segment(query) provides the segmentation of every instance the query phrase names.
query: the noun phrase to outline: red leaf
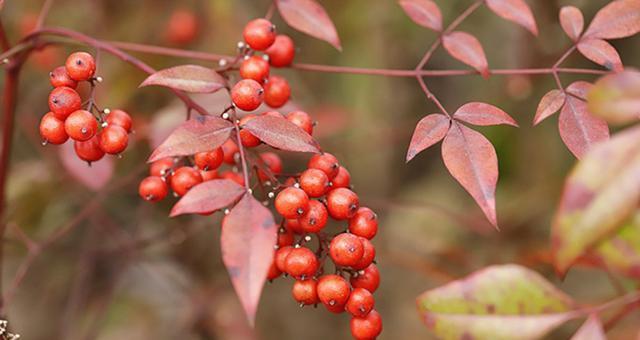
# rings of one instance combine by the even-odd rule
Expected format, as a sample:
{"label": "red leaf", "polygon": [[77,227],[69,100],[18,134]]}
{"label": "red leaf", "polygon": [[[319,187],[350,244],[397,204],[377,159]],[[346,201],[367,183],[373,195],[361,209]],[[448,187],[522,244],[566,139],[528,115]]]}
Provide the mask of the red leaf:
{"label": "red leaf", "polygon": [[585,100],[587,99],[587,95],[593,86],[594,85],[590,83],[585,81],[576,81],[566,88],[566,92],[567,92],[572,95],[582,99]]}
{"label": "red leaf", "polygon": [[572,336],[571,340],[606,340],[607,338],[601,322],[597,314],[591,314],[585,322],[576,333]]}
{"label": "red leaf", "polygon": [[561,8],[559,15],[560,23],[564,31],[570,39],[576,42],[579,38],[584,28],[584,20],[581,10],[573,6],[565,6]]}
{"label": "red leaf", "polygon": [[481,73],[484,78],[488,77],[489,75],[488,63],[482,47],[479,41],[473,36],[464,32],[457,31],[444,35],[442,39],[444,47],[451,56],[464,63],[472,67]]}
{"label": "red leaf", "polygon": [[277,237],[277,226],[270,211],[249,194],[246,194],[223,220],[221,236],[221,249],[223,261],[228,271],[235,290],[243,306],[250,324],[254,324],[257,307],[264,284],[266,280],[268,271],[274,257],[274,247]]}
{"label": "red leaf", "polygon": [[320,153],[319,144],[306,132],[299,127],[285,119],[271,116],[258,116],[246,122],[242,127],[248,130],[254,135],[267,144],[275,148],[288,151],[305,152]]}
{"label": "red leaf", "polygon": [[454,121],[442,144],[442,155],[445,165],[453,177],[462,185],[478,204],[490,222],[497,227],[495,203],[495,193],[498,176],[498,169],[497,156],[493,146],[482,134]]}
{"label": "red leaf", "polygon": [[174,217],[182,214],[205,213],[210,213],[228,206],[237,200],[246,190],[241,186],[232,181],[224,179],[219,180],[215,179],[201,183],[195,186],[186,193],[174,206],[169,216]]}
{"label": "red leaf", "polygon": [[198,152],[212,150],[223,144],[229,138],[230,132],[233,128],[233,124],[218,117],[208,116],[198,116],[185,122],[173,131],[169,136],[159,147],[155,149],[147,162],[152,162],[159,159],[167,157],[192,155]]}
{"label": "red leaf", "polygon": [[[592,145],[598,142],[609,138],[609,132],[607,124],[604,120],[592,116],[588,111],[586,102],[572,96],[567,96],[559,117],[559,130],[561,138],[564,143],[575,156],[580,159]],[[568,92],[576,91],[578,93],[582,91],[583,84],[578,82],[570,85],[567,89]]]}
{"label": "red leaf", "polygon": [[73,141],[60,146],[59,154],[64,167],[72,177],[93,191],[98,191],[104,187],[109,182],[113,175],[114,171],[114,163],[112,157],[106,156],[97,162],[93,162],[89,167],[88,163],[78,158],[75,152]]}
{"label": "red leaf", "polygon": [[323,7],[314,0],[277,0],[276,4],[281,15],[286,23],[293,28],[299,31],[329,43],[339,50],[342,50],[340,41],[335,26]]}
{"label": "red leaf", "polygon": [[613,46],[604,40],[591,38],[587,38],[580,41],[577,46],[578,50],[588,59],[611,70],[622,71],[623,67],[619,54]]}
{"label": "red leaf", "polygon": [[140,87],[155,85],[162,86],[177,90],[180,90],[192,93],[210,93],[215,92],[224,87],[226,82],[225,79],[212,69],[196,65],[182,65],[158,71],[147,78],[140,84]]}
{"label": "red leaf", "polygon": [[534,126],[538,124],[543,120],[547,118],[558,111],[564,105],[566,96],[564,92],[558,89],[554,89],[545,94],[542,98],[537,108],[533,123]]}
{"label": "red leaf", "polygon": [[498,15],[507,20],[511,21],[524,27],[537,37],[538,31],[534,16],[530,8],[524,0],[487,0],[486,3],[489,8]]}
{"label": "red leaf", "polygon": [[492,105],[480,102],[473,102],[462,105],[454,114],[453,117],[459,120],[472,124],[482,126],[486,126],[504,124],[517,127],[518,125],[512,117],[502,110]]}
{"label": "red leaf", "polygon": [[442,16],[437,4],[430,0],[400,0],[399,3],[407,15],[417,24],[438,32],[442,30]]}
{"label": "red leaf", "polygon": [[613,1],[596,13],[594,18],[585,33],[585,37],[604,39],[616,39],[631,36],[640,32],[640,1],[636,0],[618,0]]}
{"label": "red leaf", "polygon": [[416,126],[406,157],[407,162],[414,158],[417,154],[443,139],[445,136],[451,124],[451,120],[447,116],[440,114],[431,114],[420,120]]}

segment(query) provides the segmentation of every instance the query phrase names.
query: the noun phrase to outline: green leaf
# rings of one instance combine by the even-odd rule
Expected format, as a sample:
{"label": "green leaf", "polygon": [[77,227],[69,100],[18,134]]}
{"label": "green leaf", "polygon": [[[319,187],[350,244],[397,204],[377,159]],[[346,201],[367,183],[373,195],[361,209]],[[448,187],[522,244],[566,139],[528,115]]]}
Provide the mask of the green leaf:
{"label": "green leaf", "polygon": [[587,98],[589,110],[596,116],[598,116],[613,124],[623,124],[639,120],[640,116],[640,72],[634,71],[627,71],[620,73],[606,76],[597,81],[590,91]]}
{"label": "green leaf", "polygon": [[636,211],[636,213],[613,237],[602,242],[595,247],[589,256],[591,260],[596,262],[600,266],[617,273],[633,278],[640,279],[640,212]]}
{"label": "green leaf", "polygon": [[540,275],[526,268],[516,265],[499,265],[485,268],[472,274],[465,278],[425,292],[417,298],[418,307],[427,325],[441,339],[534,339],[539,338],[566,321],[580,315],[573,310],[576,306],[571,298],[556,288]]}

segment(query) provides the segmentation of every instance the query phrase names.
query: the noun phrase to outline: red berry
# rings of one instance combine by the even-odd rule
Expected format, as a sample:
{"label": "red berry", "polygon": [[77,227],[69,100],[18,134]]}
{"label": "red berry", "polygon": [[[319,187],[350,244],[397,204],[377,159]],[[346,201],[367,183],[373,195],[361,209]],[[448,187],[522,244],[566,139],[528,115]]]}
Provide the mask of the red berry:
{"label": "red berry", "polygon": [[281,34],[276,36],[274,42],[265,52],[269,57],[269,62],[272,66],[277,67],[284,67],[289,66],[292,62],[294,58],[295,54],[295,46],[293,41],[290,37]]}
{"label": "red berry", "polygon": [[239,148],[238,147],[234,141],[230,139],[228,139],[221,147],[223,151],[224,155],[224,161],[226,164],[233,165],[236,163],[235,156],[239,152]]}
{"label": "red berry", "polygon": [[295,241],[294,237],[294,233],[292,231],[285,228],[280,228],[278,232],[277,244],[279,248],[280,247],[291,246],[294,242]]}
{"label": "red berry", "polygon": [[366,207],[360,207],[357,211],[353,217],[349,219],[349,231],[353,234],[369,239],[374,238],[376,234],[378,229],[378,225],[377,216],[372,210]]}
{"label": "red berry", "polygon": [[330,191],[327,195],[327,206],[330,216],[338,220],[343,220],[348,219],[354,216],[358,210],[359,206],[359,197],[352,191],[345,188],[338,188]]}
{"label": "red berry", "polygon": [[166,157],[168,158],[163,158],[155,161],[151,163],[150,168],[150,175],[153,176],[168,178],[170,177],[170,174],[175,163],[173,157]]}
{"label": "red berry", "polygon": [[194,156],[194,159],[196,166],[203,170],[208,171],[214,170],[220,167],[224,159],[224,153],[221,147],[214,150],[196,153]]}
{"label": "red berry", "polygon": [[150,176],[141,181],[139,188],[139,195],[145,200],[153,202],[157,202],[165,198],[168,193],[168,188],[166,183],[161,177],[155,176]]}
{"label": "red berry", "polygon": [[99,135],[100,139],[100,146],[103,151],[109,154],[119,154],[125,150],[128,144],[128,135],[125,129],[117,125],[106,126]]}
{"label": "red berry", "polygon": [[355,288],[363,288],[369,290],[372,294],[376,291],[379,285],[380,281],[380,277],[379,272],[375,264],[371,264],[366,268],[359,272],[357,276],[353,276],[350,280],[351,285]]}
{"label": "red berry", "polygon": [[356,264],[361,260],[364,253],[364,248],[362,242],[359,237],[348,233],[342,233],[333,238],[329,246],[331,258],[336,265],[341,266],[350,267]]}
{"label": "red berry", "polygon": [[289,219],[292,218],[297,218],[302,215],[308,210],[309,204],[309,199],[306,193],[301,189],[293,187],[288,187],[281,191],[277,196],[275,200],[275,208],[282,216]]}
{"label": "red berry", "polygon": [[219,178],[218,174],[216,170],[207,171],[201,170],[200,173],[203,179],[203,182],[209,181],[214,179],[218,179]]}
{"label": "red berry", "polygon": [[264,58],[257,56],[251,56],[246,59],[242,62],[240,66],[239,71],[240,76],[244,79],[252,79],[262,84],[269,75],[269,64]]}
{"label": "red berry", "polygon": [[79,158],[90,163],[100,160],[104,155],[104,151],[100,147],[99,137],[97,135],[86,141],[74,141],[74,148],[76,153]]}
{"label": "red berry", "polygon": [[65,65],[66,70],[68,75],[74,80],[79,81],[87,80],[94,76],[96,68],[96,64],[94,58],[89,53],[83,52],[75,52],[70,55],[67,59]]}
{"label": "red berry", "polygon": [[298,219],[286,219],[284,225],[285,228],[297,234],[301,234],[305,232]]}
{"label": "red berry", "polygon": [[171,182],[171,186],[173,190],[178,196],[182,196],[188,192],[192,187],[202,182],[203,179],[199,171],[191,167],[184,166],[177,169],[172,176]]}
{"label": "red berry", "polygon": [[132,119],[130,115],[126,112],[122,110],[116,109],[108,114],[105,119],[108,125],[116,125],[122,127],[127,133],[131,133],[132,123]]}
{"label": "red berry", "polygon": [[329,153],[325,153],[321,154],[316,154],[309,160],[308,164],[308,168],[312,168],[322,170],[328,177],[331,180],[337,175],[340,167],[338,161],[336,157]]}
{"label": "red berry", "polygon": [[271,107],[276,108],[282,107],[289,99],[291,92],[290,87],[286,79],[278,76],[270,76],[267,81],[264,87],[264,102]]}
{"label": "red berry", "polygon": [[225,171],[220,173],[220,178],[230,180],[236,183],[241,186],[245,186],[245,181],[243,175],[243,174],[237,172],[231,171]]}
{"label": "red berry", "polygon": [[50,81],[51,85],[55,88],[60,87],[68,87],[74,89],[77,87],[77,82],[69,77],[64,66],[59,66],[53,70],[50,74]]}
{"label": "red berry", "polygon": [[261,115],[266,116],[270,116],[278,118],[284,118],[282,114],[277,111],[266,111],[261,114]]}
{"label": "red berry", "polygon": [[43,140],[48,143],[53,144],[62,144],[68,140],[68,136],[64,128],[64,122],[56,117],[52,112],[49,112],[42,117],[39,128],[40,134]]}
{"label": "red berry", "polygon": [[296,280],[292,288],[292,295],[295,300],[302,305],[310,305],[318,303],[317,286],[317,281],[312,279],[310,280]]}
{"label": "red berry", "polygon": [[367,315],[374,308],[375,300],[371,292],[365,289],[361,288],[355,288],[351,293],[349,298],[345,306],[347,311],[355,317],[363,317]]}
{"label": "red berry", "polygon": [[275,262],[272,262],[269,268],[268,275],[267,273],[267,278],[269,281],[273,280],[278,277],[283,273],[276,267]]}
{"label": "red berry", "polygon": [[364,251],[361,259],[355,264],[350,267],[356,270],[362,270],[366,268],[371,264],[372,264],[375,258],[376,253],[375,248],[371,242],[367,239],[363,237],[359,237],[362,242]]}
{"label": "red berry", "polygon": [[352,318],[350,325],[352,336],[357,340],[366,340],[375,339],[382,331],[382,321],[381,317],[377,311],[371,310],[366,316],[361,318],[357,317]]}
{"label": "red berry", "polygon": [[305,232],[312,233],[316,233],[323,229],[327,225],[328,213],[326,207],[321,202],[314,200],[310,200],[308,209],[306,213],[302,215],[299,219],[299,223],[302,228]]}
{"label": "red berry", "polygon": [[325,275],[319,278],[317,288],[318,298],[327,308],[332,307],[336,307],[335,309],[331,309],[332,312],[343,311],[350,294],[350,288],[348,282],[343,277],[336,275]]}
{"label": "red berry", "polygon": [[167,23],[165,34],[167,41],[176,45],[185,45],[193,41],[197,37],[198,31],[198,18],[192,11],[185,9],[178,9],[172,13]]}
{"label": "red berry", "polygon": [[285,247],[281,247],[276,250],[274,259],[277,269],[278,269],[283,272],[287,272],[286,261],[287,257],[289,254],[294,248],[291,246],[283,246]]}
{"label": "red berry", "polygon": [[276,38],[275,27],[269,20],[259,18],[251,21],[246,25],[243,31],[243,36],[245,41],[252,49],[261,51],[266,49],[273,44]]}
{"label": "red berry", "polygon": [[258,108],[262,103],[265,90],[262,87],[257,81],[250,79],[245,79],[240,81],[232,88],[231,95],[233,103],[240,109],[246,111],[252,111]]}
{"label": "red berry", "polygon": [[313,129],[314,123],[308,113],[301,111],[293,111],[286,115],[286,119],[295,125],[299,127],[310,135],[314,134],[313,133]]}
{"label": "red berry", "polygon": [[321,170],[317,169],[306,169],[300,176],[299,182],[300,184],[300,188],[306,192],[309,197],[320,197],[325,195],[329,188],[329,179],[325,173]]}
{"label": "red berry", "polygon": [[313,277],[318,269],[319,265],[318,259],[310,249],[303,247],[298,248],[294,248],[290,251],[285,260],[285,267],[288,274],[295,278],[303,280]]}
{"label": "red berry", "polygon": [[69,137],[75,140],[81,141],[85,141],[93,137],[96,133],[98,129],[98,124],[95,117],[88,111],[84,110],[77,110],[69,115],[65,121],[65,130]]}
{"label": "red berry", "polygon": [[338,171],[336,175],[331,181],[332,186],[334,189],[343,187],[345,188],[349,188],[350,184],[350,174],[347,169],[341,166],[340,166]]}
{"label": "red berry", "polygon": [[81,109],[81,98],[79,94],[73,89],[69,87],[62,86],[54,89],[50,94],[48,100],[49,107],[56,117],[61,120],[65,120],[70,114],[76,111]]}
{"label": "red berry", "polygon": [[[240,129],[240,138],[242,145],[248,148],[257,146],[261,144],[261,140],[254,135],[246,129]],[[255,115],[247,115],[240,120],[239,124],[241,127],[249,121],[255,118]]]}
{"label": "red berry", "polygon": [[[269,169],[274,176],[282,172],[282,161],[280,157],[276,154],[272,152],[265,152],[260,154],[260,158]],[[265,181],[269,179],[269,176],[262,169],[258,169],[258,175],[261,181]]]}

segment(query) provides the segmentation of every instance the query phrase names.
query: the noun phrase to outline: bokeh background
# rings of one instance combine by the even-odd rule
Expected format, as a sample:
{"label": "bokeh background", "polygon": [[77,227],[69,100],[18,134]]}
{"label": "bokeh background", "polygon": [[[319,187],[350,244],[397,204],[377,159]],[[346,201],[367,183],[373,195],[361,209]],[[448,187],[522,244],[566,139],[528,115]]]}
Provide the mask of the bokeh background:
{"label": "bokeh background", "polygon": [[[69,51],[93,49],[75,45],[50,46],[31,57],[22,73],[8,195],[7,233],[2,284],[8,288],[28,255],[15,230],[16,225],[35,241],[77,224],[34,259],[6,310],[11,329],[28,339],[349,339],[349,316],[329,314],[321,307],[300,309],[290,296],[291,279],[279,279],[265,287],[254,331],[248,327],[221,260],[219,245],[220,215],[167,218],[173,198],[154,206],[137,197],[137,184],[147,170],[144,163],[151,149],[149,139],[158,139],[161,130],[184,118],[184,107],[162,88],[136,88],[146,75],[105,53],[100,56],[99,74],[106,79],[97,92],[99,106],[125,109],[133,114],[136,135],[124,158],[100,161],[116,165],[113,176],[101,189],[100,175],[88,180],[89,187],[72,174],[59,146],[42,147],[37,133],[38,120],[47,111],[48,71],[61,64]],[[575,160],[560,140],[555,116],[533,129],[531,123],[539,98],[554,86],[551,76],[495,76],[485,80],[477,75],[428,79],[434,93],[450,111],[468,101],[485,101],[503,108],[517,120],[521,128],[501,127],[477,128],[496,145],[500,169],[497,197],[500,232],[493,230],[468,194],[450,177],[441,160],[438,144],[405,165],[404,156],[415,125],[422,116],[436,111],[412,78],[316,73],[286,69],[273,72],[287,77],[293,88],[293,101],[318,120],[317,136],[325,150],[336,154],[349,171],[362,203],[375,209],[380,217],[380,232],[375,241],[383,282],[376,294],[376,307],[384,317],[383,339],[433,339],[415,308],[416,295],[490,264],[521,263],[536,270],[583,303],[598,303],[616,295],[615,286],[604,272],[578,267],[562,283],[553,275],[548,255],[550,222],[565,176]],[[268,0],[164,0],[56,0],[46,24],[70,28],[102,39],[169,46],[233,55],[244,23],[267,12]],[[328,44],[293,31],[276,14],[274,19],[279,31],[291,35],[299,49],[296,61],[332,65],[413,69],[436,35],[412,23],[394,0],[323,0],[344,44],[342,54]],[[483,44],[491,68],[549,67],[571,44],[558,25],[557,12],[563,4],[582,8],[587,22],[607,0],[530,0],[540,29],[539,38],[481,8],[459,27],[476,35]],[[14,43],[32,28],[43,0],[8,0],[0,16]],[[170,16],[176,11],[194,12],[198,25],[196,37],[179,42],[167,36]],[[640,67],[639,37],[613,42],[628,66]],[[202,61],[134,54],[157,69],[191,62],[214,67]],[[612,339],[633,339],[637,334],[638,312],[609,334]],[[438,0],[446,23],[470,4],[471,0]],[[427,67],[431,69],[466,69],[439,49]],[[306,156],[284,155],[286,171],[298,171],[306,163]],[[573,321],[548,337],[564,340],[580,325]],[[574,54],[564,65],[576,67],[599,67]],[[221,104],[223,98],[198,97],[209,109]],[[594,80],[594,77],[561,76],[565,85],[576,79]],[[612,281],[629,284],[620,277]]]}

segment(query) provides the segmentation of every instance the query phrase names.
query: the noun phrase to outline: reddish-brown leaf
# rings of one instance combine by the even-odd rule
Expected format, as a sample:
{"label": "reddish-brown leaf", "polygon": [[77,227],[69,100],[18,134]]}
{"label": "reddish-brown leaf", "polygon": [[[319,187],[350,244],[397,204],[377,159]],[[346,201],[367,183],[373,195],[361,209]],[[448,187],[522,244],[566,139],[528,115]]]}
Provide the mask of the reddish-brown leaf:
{"label": "reddish-brown leaf", "polygon": [[588,94],[593,86],[594,85],[590,83],[585,81],[576,81],[566,88],[566,92],[576,97],[586,100]]}
{"label": "reddish-brown leaf", "polygon": [[277,0],[276,3],[279,11],[285,22],[293,28],[299,31],[329,43],[337,49],[341,51],[341,45],[339,37],[335,27],[331,19],[321,5],[314,0]]}
{"label": "reddish-brown leaf", "polygon": [[533,123],[534,126],[538,124],[543,120],[547,118],[558,111],[564,105],[566,96],[564,92],[558,89],[554,89],[545,94],[542,98],[537,108]]}
{"label": "reddish-brown leaf", "polygon": [[623,67],[619,54],[613,46],[604,40],[592,38],[587,38],[580,41],[577,46],[578,50],[588,59],[611,70],[622,71]]}
{"label": "reddish-brown leaf", "polygon": [[115,166],[112,157],[106,156],[102,159],[89,165],[88,163],[78,158],[75,152],[73,141],[60,146],[60,150],[59,155],[64,167],[71,176],[85,186],[93,191],[99,191],[109,182],[113,175]]}
{"label": "reddish-brown leaf", "polygon": [[230,133],[233,128],[233,124],[218,117],[208,116],[198,116],[185,122],[175,129],[163,143],[159,147],[155,149],[147,162],[152,162],[159,159],[167,157],[192,155],[198,152],[212,150],[223,144],[229,137]]}
{"label": "reddish-brown leaf", "polygon": [[478,204],[490,222],[497,227],[495,203],[495,193],[498,176],[498,164],[496,152],[492,144],[481,134],[461,124],[454,122],[451,126],[442,144],[442,155],[445,165],[453,177],[465,188]]}
{"label": "reddish-brown leaf", "polygon": [[[580,159],[592,145],[600,141],[608,139],[609,135],[608,125],[604,120],[595,117],[589,113],[586,102],[572,96],[567,96],[559,117],[559,129],[560,135],[564,143],[575,156]],[[579,94],[585,91],[585,82],[576,82],[567,88],[567,92]]]}
{"label": "reddish-brown leaf", "polygon": [[212,69],[196,65],[183,65],[160,70],[148,77],[139,85],[142,87],[153,85],[162,86],[192,93],[210,93],[215,92],[224,87],[226,82],[222,76]]}
{"label": "reddish-brown leaf", "polygon": [[486,78],[489,74],[488,63],[483,49],[479,41],[473,36],[465,32],[456,31],[443,36],[442,41],[444,47],[451,56],[472,67],[482,74]]}
{"label": "reddish-brown leaf", "polygon": [[490,104],[479,102],[472,102],[463,105],[454,113],[453,117],[461,121],[480,126],[487,126],[504,124],[517,127],[518,125],[512,117],[502,110]]}
{"label": "reddish-brown leaf", "polygon": [[559,15],[560,23],[564,31],[570,39],[575,42],[579,40],[579,38],[583,31],[584,27],[584,20],[582,12],[577,7],[571,6],[565,6],[561,8]]}
{"label": "reddish-brown leaf", "polygon": [[230,180],[222,179],[215,179],[198,184],[188,191],[172,208],[170,216],[173,217],[184,214],[205,213],[210,213],[228,206],[237,200],[245,191],[243,187]]}
{"label": "reddish-brown leaf", "polygon": [[267,274],[274,257],[274,247],[277,237],[277,226],[270,211],[259,202],[251,194],[246,194],[223,220],[221,236],[221,249],[223,261],[228,271],[235,290],[243,306],[250,324],[254,324],[257,307],[264,284],[267,278]]}
{"label": "reddish-brown leaf", "polygon": [[511,21],[522,26],[528,30],[533,34],[537,36],[538,34],[538,29],[532,12],[530,8],[524,0],[486,0],[486,4],[493,12],[507,20]]}
{"label": "reddish-brown leaf", "polygon": [[399,3],[406,14],[418,25],[437,31],[442,31],[442,16],[437,4],[430,0],[400,0]]}
{"label": "reddish-brown leaf", "polygon": [[572,336],[571,340],[607,340],[602,324],[597,314],[591,314],[585,322],[576,333]]}
{"label": "reddish-brown leaf", "polygon": [[435,144],[444,138],[452,121],[448,117],[442,114],[431,114],[420,120],[416,126],[406,157],[407,162],[414,158],[417,154]]}
{"label": "reddish-brown leaf", "polygon": [[277,117],[262,115],[248,121],[241,127],[248,130],[254,135],[267,144],[275,148],[288,151],[305,152],[320,153],[319,144],[305,131],[299,127],[285,119]]}
{"label": "reddish-brown leaf", "polygon": [[630,36],[640,32],[640,1],[636,0],[616,0],[601,9],[595,16],[585,33],[585,37],[604,39],[616,39]]}

